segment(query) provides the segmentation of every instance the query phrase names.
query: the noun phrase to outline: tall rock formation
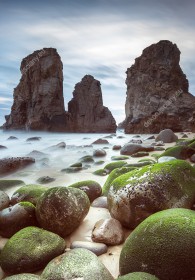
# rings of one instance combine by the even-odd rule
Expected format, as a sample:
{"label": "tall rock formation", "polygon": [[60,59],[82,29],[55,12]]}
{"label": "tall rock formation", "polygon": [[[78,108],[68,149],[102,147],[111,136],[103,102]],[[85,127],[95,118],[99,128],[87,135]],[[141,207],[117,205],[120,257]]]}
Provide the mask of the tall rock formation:
{"label": "tall rock formation", "polygon": [[127,76],[126,80],[127,88],[127,93],[125,109],[126,113],[125,128],[125,133],[158,133],[161,129],[169,128],[175,131],[182,131],[188,129],[195,131],[195,112],[195,97],[188,92],[188,81],[181,69],[179,64],[180,58],[180,52],[176,45],[167,40],[163,40],[144,49],[142,55],[135,59],[134,65],[127,69]]}
{"label": "tall rock formation", "polygon": [[22,60],[20,69],[22,74],[21,80],[18,85],[14,90],[14,102],[11,110],[11,114],[5,117],[6,118],[6,122],[2,128],[7,129],[44,130],[51,131],[64,131],[68,129],[68,117],[66,112],[65,114],[63,94],[63,66],[60,57],[55,48],[45,48],[31,54]]}
{"label": "tall rock formation", "polygon": [[108,108],[103,106],[101,86],[100,82],[90,75],[86,75],[80,82],[76,84],[73,94],[73,98],[68,104],[68,112],[70,113],[72,121],[71,126],[72,130],[76,132],[116,132],[116,123],[111,113]]}

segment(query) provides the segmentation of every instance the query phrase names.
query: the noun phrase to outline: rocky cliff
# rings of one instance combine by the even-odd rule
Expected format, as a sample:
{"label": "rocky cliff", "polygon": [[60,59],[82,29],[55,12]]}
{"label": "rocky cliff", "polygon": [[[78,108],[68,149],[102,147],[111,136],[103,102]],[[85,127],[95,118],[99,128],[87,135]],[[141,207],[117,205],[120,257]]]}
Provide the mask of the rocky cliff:
{"label": "rocky cliff", "polygon": [[56,50],[52,48],[45,48],[35,52],[23,59],[20,68],[22,75],[21,79],[18,85],[14,90],[14,100],[10,115],[5,116],[6,121],[2,128],[6,130],[11,129],[38,130],[53,131],[76,132],[116,132],[116,123],[111,113],[107,108],[103,106],[102,95],[100,83],[91,76],[85,76],[81,82],[76,85],[73,94],[73,98],[69,103],[69,110],[67,113],[64,108],[63,87],[63,65],[60,57]]}
{"label": "rocky cliff", "polygon": [[72,131],[83,132],[116,132],[116,123],[111,113],[108,108],[103,106],[101,86],[100,82],[90,75],[86,75],[80,82],[76,84],[73,94],[73,98],[68,104],[68,112],[70,113],[72,121],[71,125]]}
{"label": "rocky cliff", "polygon": [[176,45],[168,41],[164,40],[150,46],[143,50],[143,52],[141,56],[135,59],[134,65],[127,69],[127,76],[126,80],[127,88],[127,94],[125,108],[126,113],[125,128],[125,133],[158,133],[161,129],[169,128],[175,131],[182,131],[188,129],[194,131],[195,129],[194,115],[195,105],[195,97],[188,92],[188,81],[179,64],[180,58],[180,52]]}

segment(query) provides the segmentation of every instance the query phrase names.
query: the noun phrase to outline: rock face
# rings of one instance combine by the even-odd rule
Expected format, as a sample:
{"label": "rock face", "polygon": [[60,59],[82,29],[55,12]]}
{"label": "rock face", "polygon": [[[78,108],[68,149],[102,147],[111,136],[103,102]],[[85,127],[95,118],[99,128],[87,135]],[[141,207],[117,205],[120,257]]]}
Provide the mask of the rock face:
{"label": "rock face", "polygon": [[116,132],[116,123],[111,113],[108,108],[103,106],[101,86],[100,82],[90,75],[86,75],[80,82],[76,84],[73,94],[73,98],[68,104],[68,110],[71,115],[72,120],[71,127],[73,131],[78,132]]}
{"label": "rock face", "polygon": [[141,56],[135,59],[134,65],[127,69],[127,77],[126,81],[127,87],[127,93],[125,109],[126,113],[126,119],[124,123],[126,133],[158,133],[163,129],[169,128],[176,132],[188,129],[195,131],[195,119],[194,117],[195,97],[188,92],[189,85],[185,75],[179,65],[180,57],[180,52],[176,45],[168,41],[164,40],[150,46],[143,50],[143,52]]}
{"label": "rock face", "polygon": [[62,71],[63,67],[60,56],[54,48],[45,48],[31,54],[22,60],[20,69],[22,74],[21,80],[18,85],[14,90],[14,102],[11,110],[11,114],[5,117],[7,122],[3,125],[4,129],[23,129],[55,131],[63,131],[66,129],[67,117],[67,112],[65,114],[63,92],[63,73]]}

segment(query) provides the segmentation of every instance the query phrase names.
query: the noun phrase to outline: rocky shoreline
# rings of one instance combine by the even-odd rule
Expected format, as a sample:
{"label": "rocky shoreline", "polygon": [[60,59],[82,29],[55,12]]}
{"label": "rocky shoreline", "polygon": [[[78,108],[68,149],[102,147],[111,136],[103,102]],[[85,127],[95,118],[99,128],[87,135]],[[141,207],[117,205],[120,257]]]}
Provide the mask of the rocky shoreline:
{"label": "rocky shoreline", "polygon": [[[85,152],[81,153],[81,145],[69,151],[70,147],[64,142],[47,147],[43,150],[33,151],[29,154],[36,161],[29,166],[21,165],[21,159],[14,158],[10,159],[13,164],[11,166],[9,160],[0,159],[0,236],[0,249],[1,279],[40,279],[44,280],[67,279],[122,279],[178,279],[185,279],[192,280],[195,276],[194,258],[195,254],[195,245],[193,236],[195,227],[195,215],[193,210],[195,202],[195,171],[194,167],[195,143],[194,134],[189,132],[175,134],[170,130],[164,130],[158,135],[141,135],[127,136],[122,133],[107,135],[95,141],[91,139],[85,139],[92,145],[82,145]],[[75,162],[61,170],[52,174],[42,166],[42,178],[36,182],[38,176],[36,167],[40,168],[39,160],[47,156],[48,165],[53,154],[56,161],[65,156],[65,152],[73,156]],[[44,139],[35,136],[26,141],[31,143],[27,149],[31,149]],[[10,167],[10,174],[3,173],[5,166]],[[11,141],[21,141],[15,139]]]}

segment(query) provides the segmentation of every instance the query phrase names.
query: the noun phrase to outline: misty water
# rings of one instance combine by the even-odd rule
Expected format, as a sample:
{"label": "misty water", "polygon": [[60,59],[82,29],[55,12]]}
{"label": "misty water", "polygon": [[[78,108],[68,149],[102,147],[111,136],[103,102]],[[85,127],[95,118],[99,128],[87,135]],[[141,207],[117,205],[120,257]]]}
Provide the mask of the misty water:
{"label": "misty water", "polygon": [[[36,162],[27,168],[20,170],[10,175],[3,177],[5,179],[17,179],[22,180],[27,184],[37,184],[37,179],[43,176],[49,176],[56,179],[54,182],[47,184],[48,186],[67,186],[75,182],[82,180],[97,180],[101,185],[105,182],[106,178],[105,176],[98,176],[91,173],[99,168],[103,168],[106,163],[111,162],[111,157],[114,155],[120,155],[120,151],[113,151],[112,149],[113,145],[123,145],[132,139],[133,135],[125,135],[123,131],[119,130],[116,134],[108,134],[98,133],[94,134],[68,133],[58,133],[36,132],[14,131],[0,131],[0,145],[4,145],[8,149],[1,149],[0,156],[1,159],[7,157],[21,157],[28,156],[33,151],[38,151],[44,153],[44,154],[35,158]],[[105,148],[107,155],[101,158],[95,158],[95,161],[103,160],[106,162],[101,165],[97,165],[93,163],[84,165],[84,169],[76,173],[69,173],[61,172],[62,169],[67,168],[72,164],[78,162],[81,157],[88,155],[93,155],[93,151],[100,148]],[[93,142],[100,138],[107,139],[110,144],[96,145],[92,145]],[[66,149],[50,149],[50,147],[61,142],[66,142]],[[41,140],[37,141],[25,141],[31,137],[41,137]],[[18,138],[17,140],[8,140],[9,136],[14,136]],[[15,189],[15,187],[8,190],[8,194],[11,195]],[[136,161],[132,158],[127,161],[131,162]],[[146,134],[142,137],[145,138]]]}

